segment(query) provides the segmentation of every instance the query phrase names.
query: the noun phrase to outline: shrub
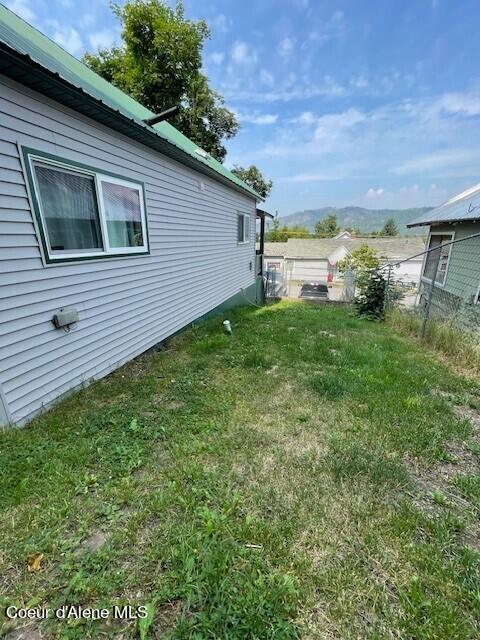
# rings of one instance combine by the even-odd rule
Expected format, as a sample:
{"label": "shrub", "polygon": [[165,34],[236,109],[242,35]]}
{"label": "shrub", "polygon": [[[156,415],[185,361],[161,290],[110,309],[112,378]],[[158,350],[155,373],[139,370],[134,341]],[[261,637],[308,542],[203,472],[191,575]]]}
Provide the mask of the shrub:
{"label": "shrub", "polygon": [[355,306],[359,315],[370,319],[379,320],[384,318],[385,310],[386,281],[384,275],[378,270],[373,270],[362,274],[362,284],[359,295],[355,299]]}

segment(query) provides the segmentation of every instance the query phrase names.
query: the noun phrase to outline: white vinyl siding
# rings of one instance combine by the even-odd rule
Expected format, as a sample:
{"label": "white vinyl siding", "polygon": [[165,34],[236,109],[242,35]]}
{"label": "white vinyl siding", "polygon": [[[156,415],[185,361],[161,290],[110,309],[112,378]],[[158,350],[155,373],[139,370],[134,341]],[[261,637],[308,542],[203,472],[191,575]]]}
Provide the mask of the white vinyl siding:
{"label": "white vinyl siding", "polygon": [[[35,92],[0,77],[0,385],[13,421],[20,424],[64,393],[92,378],[100,377],[182,328],[254,282],[254,245],[237,245],[237,211],[249,211],[251,225],[255,218],[254,199],[190,169],[44,98]],[[149,227],[150,254],[58,264],[44,265],[34,218],[32,214],[18,145],[28,147],[144,183]],[[68,333],[55,329],[51,321],[54,313],[63,307],[76,307],[80,319],[75,330]]]}

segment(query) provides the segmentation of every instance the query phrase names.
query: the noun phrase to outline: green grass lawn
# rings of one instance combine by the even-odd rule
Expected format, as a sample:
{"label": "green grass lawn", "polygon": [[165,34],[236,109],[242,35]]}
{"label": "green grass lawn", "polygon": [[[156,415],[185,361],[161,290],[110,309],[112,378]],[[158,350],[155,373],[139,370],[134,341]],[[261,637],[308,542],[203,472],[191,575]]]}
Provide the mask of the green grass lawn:
{"label": "green grass lawn", "polygon": [[[27,638],[138,638],[213,638],[432,639],[459,640],[480,637],[479,432],[480,391],[475,382],[455,373],[446,363],[386,326],[357,319],[347,309],[286,302],[260,309],[250,307],[228,312],[235,331],[231,337],[221,333],[222,316],[173,338],[165,351],[144,355],[107,378],[74,395],[25,428],[0,433],[0,605],[58,607],[66,603],[110,608],[113,604],[150,605],[146,621],[16,621],[15,626],[27,625]],[[44,554],[39,572],[27,572],[27,556]],[[3,634],[12,628],[3,618]]]}

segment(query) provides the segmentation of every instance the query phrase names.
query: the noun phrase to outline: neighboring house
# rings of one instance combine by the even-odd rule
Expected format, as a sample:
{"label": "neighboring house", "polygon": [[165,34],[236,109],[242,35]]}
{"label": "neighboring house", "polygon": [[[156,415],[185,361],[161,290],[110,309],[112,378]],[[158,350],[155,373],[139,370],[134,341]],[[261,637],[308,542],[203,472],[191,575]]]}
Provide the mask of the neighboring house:
{"label": "neighboring house", "polygon": [[337,240],[347,240],[352,238],[352,234],[348,231],[346,230],[342,230],[344,231],[341,231],[332,239]]}
{"label": "neighboring house", "polygon": [[255,225],[257,193],[166,122],[149,126],[153,113],[104,80],[0,4],[0,423],[22,424],[61,395],[116,368],[217,307],[256,298]]}
{"label": "neighboring house", "polygon": [[419,293],[420,301],[426,298],[432,289],[432,311],[445,317],[452,313],[465,313],[471,325],[472,319],[480,325],[480,184],[461,193],[442,205],[408,224],[407,227],[429,226],[427,249],[440,248],[440,257],[437,250],[426,254],[423,264]]}
{"label": "neighboring house", "polygon": [[[287,242],[281,243],[265,243],[264,262],[266,271],[276,272],[278,282],[295,281],[299,282],[324,280],[329,282],[333,282],[342,276],[339,272],[339,263],[348,256],[351,251],[366,244],[376,251],[381,264],[404,260],[422,252],[425,246],[423,237],[413,237],[404,238],[359,238],[303,239],[289,238]],[[422,265],[422,256],[402,263],[393,269],[392,275],[395,279],[407,283],[418,284]],[[279,295],[283,286],[279,283]]]}

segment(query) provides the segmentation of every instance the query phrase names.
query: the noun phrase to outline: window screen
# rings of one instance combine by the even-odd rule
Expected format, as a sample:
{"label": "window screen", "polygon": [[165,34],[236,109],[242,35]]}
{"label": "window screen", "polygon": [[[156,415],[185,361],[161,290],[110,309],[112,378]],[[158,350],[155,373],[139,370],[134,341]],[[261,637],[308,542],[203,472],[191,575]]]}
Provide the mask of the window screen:
{"label": "window screen", "polygon": [[89,252],[103,249],[94,180],[92,176],[85,175],[50,166],[34,163],[34,169],[38,188],[40,204],[45,222],[49,245],[52,253],[71,252]]}
{"label": "window screen", "polygon": [[[452,234],[438,235],[431,235],[428,249],[434,249],[427,254],[423,276],[431,281],[435,277],[435,282],[439,284],[444,284],[445,280],[450,253],[452,246],[451,244],[444,246],[444,243],[451,242],[452,238]],[[437,272],[435,273],[437,262],[439,259]]]}
{"label": "window screen", "polygon": [[142,225],[142,215],[139,189],[102,180],[103,203],[107,225],[108,239],[110,247],[142,247],[144,243]]}
{"label": "window screen", "polygon": [[245,214],[238,214],[237,238],[239,243],[246,243],[249,241],[250,231],[250,216]]}
{"label": "window screen", "polygon": [[248,242],[250,237],[250,216],[246,215],[244,215],[244,242]]}
{"label": "window screen", "polygon": [[244,218],[242,214],[239,214],[237,218],[237,240],[239,243],[243,242],[244,232]]}

